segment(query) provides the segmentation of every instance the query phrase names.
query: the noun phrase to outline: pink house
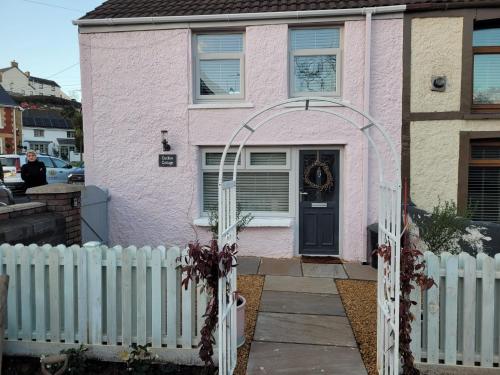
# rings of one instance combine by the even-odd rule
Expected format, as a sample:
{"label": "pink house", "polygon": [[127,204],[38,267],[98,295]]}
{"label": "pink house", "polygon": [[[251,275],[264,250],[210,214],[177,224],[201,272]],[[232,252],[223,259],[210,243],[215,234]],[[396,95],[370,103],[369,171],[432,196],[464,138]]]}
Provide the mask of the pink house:
{"label": "pink house", "polygon": [[[404,5],[392,5],[394,1],[307,2],[289,1],[193,1],[187,2],[110,0],[77,21],[80,40],[87,183],[110,189],[111,200],[109,206],[110,244],[133,245],[185,244],[195,239],[205,241],[209,238],[208,213],[217,206],[217,177],[221,152],[234,130],[249,116],[267,106],[293,97],[325,97],[346,102],[369,114],[385,127],[400,153],[402,110],[402,50]],[[292,111],[271,121],[254,134],[239,161],[238,202],[243,213],[250,212],[255,216],[248,228],[239,235],[240,255],[290,257],[303,254],[339,256],[347,260],[366,261],[367,226],[377,221],[378,172],[373,153],[362,133],[331,114],[312,111]],[[320,106],[350,116],[362,126],[364,120],[344,109],[327,103]],[[380,154],[388,159],[388,148],[381,142]],[[172,149],[164,151],[162,142],[165,138]],[[371,2],[378,7],[362,8]],[[160,167],[159,158],[169,165]],[[301,105],[288,103],[285,108]]]}

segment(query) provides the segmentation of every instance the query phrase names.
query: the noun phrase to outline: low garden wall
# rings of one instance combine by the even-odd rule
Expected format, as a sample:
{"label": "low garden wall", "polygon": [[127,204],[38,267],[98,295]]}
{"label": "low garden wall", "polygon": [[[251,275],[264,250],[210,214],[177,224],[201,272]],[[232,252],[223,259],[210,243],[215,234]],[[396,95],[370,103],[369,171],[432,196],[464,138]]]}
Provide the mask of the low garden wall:
{"label": "low garden wall", "polygon": [[46,204],[38,202],[31,202],[0,207],[0,243],[18,243],[29,244],[34,243],[39,244],[43,244],[47,243],[57,245],[57,244],[66,243],[66,224],[64,216],[58,213],[48,212]]}
{"label": "low garden wall", "polygon": [[499,338],[500,316],[499,312],[500,302],[500,253],[493,258],[481,252],[476,258],[464,252],[458,255],[443,253],[439,256],[426,251],[424,257],[426,264],[425,272],[437,284],[425,292],[415,289],[411,298],[418,303],[411,309],[416,319],[412,325],[412,339],[411,346],[416,362],[422,363],[422,367],[435,374],[449,372],[438,372],[440,365],[447,365],[443,370],[463,366],[461,373],[473,374],[488,373],[479,370],[498,368],[500,361],[500,342]]}
{"label": "low garden wall", "polygon": [[206,294],[190,283],[187,289],[181,288],[181,250],[177,247],[138,248],[133,247],[123,248],[119,246],[109,248],[88,242],[84,247],[76,246],[13,246],[6,244],[0,246],[0,272],[10,276],[6,338],[4,344],[4,353],[10,355],[32,355],[36,356],[59,353],[60,350],[85,345],[90,356],[112,361],[119,361],[121,352],[128,351],[131,344],[150,345],[153,353],[158,355],[160,360],[187,365],[201,365],[198,355],[199,329],[206,306]]}

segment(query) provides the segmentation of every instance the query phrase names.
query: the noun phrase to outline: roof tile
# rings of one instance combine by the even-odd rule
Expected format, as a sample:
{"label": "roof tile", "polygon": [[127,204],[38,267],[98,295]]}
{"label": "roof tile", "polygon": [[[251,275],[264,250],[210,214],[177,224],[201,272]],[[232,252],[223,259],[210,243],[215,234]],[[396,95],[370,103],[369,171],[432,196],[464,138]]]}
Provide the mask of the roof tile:
{"label": "roof tile", "polygon": [[213,14],[255,13],[284,11],[341,9],[396,5],[451,4],[458,6],[495,5],[500,5],[500,0],[329,0],[207,0],[108,0],[94,10],[86,14],[82,19],[122,18],[139,17],[174,16],[206,15]]}

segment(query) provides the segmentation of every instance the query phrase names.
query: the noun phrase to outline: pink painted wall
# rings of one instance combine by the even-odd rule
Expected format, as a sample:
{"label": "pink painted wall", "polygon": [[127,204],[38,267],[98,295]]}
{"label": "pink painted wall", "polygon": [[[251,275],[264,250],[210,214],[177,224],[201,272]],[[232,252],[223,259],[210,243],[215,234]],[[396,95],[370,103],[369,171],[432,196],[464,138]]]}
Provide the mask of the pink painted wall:
{"label": "pink painted wall", "polygon": [[[196,238],[209,239],[206,230],[191,224],[200,214],[200,162],[199,146],[224,145],[234,130],[243,119],[265,106],[288,97],[288,30],[287,25],[247,27],[245,37],[246,102],[254,103],[254,108],[212,109],[188,109],[191,99],[191,76],[190,31],[186,29],[94,34],[80,34],[80,38],[87,184],[108,188],[111,195],[109,210],[111,244],[134,245],[184,244]],[[344,147],[343,181],[343,209],[341,256],[349,260],[364,260],[365,251],[360,240],[365,235],[364,224],[361,219],[363,209],[362,134],[332,116],[320,113],[300,112],[278,118],[255,134],[248,144],[261,145],[339,145]],[[389,20],[374,20],[373,25],[372,97],[371,106],[372,114],[384,123],[399,150],[401,127],[402,19]],[[342,73],[342,98],[359,107],[363,107],[364,41],[364,21],[345,22]],[[281,257],[292,257],[297,239],[293,226],[289,228],[249,228],[240,235],[240,254]],[[160,130],[169,129],[169,141],[177,155],[177,168],[158,168],[158,155],[161,151]],[[370,218],[376,221],[376,174],[370,173]]]}

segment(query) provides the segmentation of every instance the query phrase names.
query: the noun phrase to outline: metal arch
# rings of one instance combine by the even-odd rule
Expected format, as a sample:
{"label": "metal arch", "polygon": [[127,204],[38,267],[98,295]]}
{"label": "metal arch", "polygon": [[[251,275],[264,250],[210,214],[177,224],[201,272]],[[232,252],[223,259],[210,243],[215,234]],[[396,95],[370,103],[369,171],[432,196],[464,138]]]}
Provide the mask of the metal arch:
{"label": "metal arch", "polygon": [[[372,117],[348,103],[336,99],[313,97],[302,97],[280,101],[250,115],[233,133],[223,151],[219,167],[218,189],[219,237],[219,250],[226,245],[236,243],[236,182],[238,161],[244,146],[255,132],[273,119],[291,113],[306,110],[326,113],[336,116],[363,133],[374,150],[379,168],[379,243],[391,246],[392,250],[390,263],[379,260],[377,309],[377,367],[380,374],[395,375],[399,370],[399,302],[400,288],[399,284],[400,264],[401,196],[401,171],[395,145],[384,128]],[[236,317],[236,304],[233,293],[236,289],[236,271],[232,271],[228,278],[219,279],[219,374],[224,375],[232,374],[236,363],[235,331]],[[395,181],[389,184],[384,182],[386,167],[374,140],[366,130],[372,127],[379,131],[389,149],[392,160]],[[244,128],[249,132],[239,144],[233,166],[233,175],[230,181],[224,182],[224,169],[227,153],[235,140]],[[368,125],[360,126],[352,119],[338,112],[310,106],[310,102],[323,102],[333,104],[341,108],[347,108],[369,121]],[[251,123],[267,111],[281,107],[289,103],[305,102],[305,107],[286,109],[273,113],[252,127]]]}
{"label": "metal arch", "polygon": [[[307,110],[329,113],[344,119],[353,125],[367,136],[368,132],[364,132],[364,127],[357,127],[353,121],[337,113],[331,111],[314,108],[309,107],[309,102],[324,102],[334,104],[338,106],[347,108],[358,114],[369,121],[382,135],[389,147],[394,164],[394,169],[396,172],[395,180],[400,182],[401,172],[395,145],[383,127],[372,117],[359,110],[350,104],[346,103],[341,100],[317,97],[302,97],[289,99],[270,105],[259,111],[254,113],[241,123],[240,127],[234,131],[231,137],[225,147],[221,158],[221,162],[219,170],[219,186],[222,182],[222,176],[226,155],[234,140],[243,129],[251,131],[240,144],[238,152],[245,146],[247,141],[255,132],[260,127],[272,119],[287,113],[302,111],[305,108],[294,108],[271,115],[263,121],[259,123],[253,128],[248,124],[262,114],[270,110],[290,103],[305,102]],[[234,176],[236,172],[238,159],[236,157],[234,167]],[[370,141],[372,145],[374,144]]]}

